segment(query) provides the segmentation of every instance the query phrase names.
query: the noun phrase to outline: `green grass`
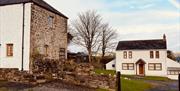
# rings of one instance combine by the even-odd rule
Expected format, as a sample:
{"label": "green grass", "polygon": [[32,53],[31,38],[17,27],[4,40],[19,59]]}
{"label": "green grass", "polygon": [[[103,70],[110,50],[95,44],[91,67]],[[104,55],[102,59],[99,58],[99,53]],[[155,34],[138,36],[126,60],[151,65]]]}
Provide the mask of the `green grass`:
{"label": "green grass", "polygon": [[[170,79],[166,77],[152,76],[144,76],[146,77],[142,77],[141,80],[146,80],[159,81],[172,81]],[[133,79],[137,79],[135,75],[122,75],[122,77],[125,77]]]}
{"label": "green grass", "polygon": [[[121,86],[122,90],[123,91],[144,91],[149,89],[153,86],[152,85],[145,82],[141,80],[127,80],[123,78],[122,80],[121,78],[121,84],[122,88]],[[105,89],[100,88],[95,91],[110,91]]]}
{"label": "green grass", "polygon": [[128,80],[122,79],[121,81],[122,87],[122,91],[144,91],[151,88],[152,87],[151,84],[149,84],[141,80]]}
{"label": "green grass", "polygon": [[162,77],[152,76],[147,76],[142,79],[146,80],[150,80],[161,81],[169,81],[171,80],[166,77]]}
{"label": "green grass", "polygon": [[103,73],[105,75],[110,75],[108,74],[115,75],[116,73],[116,71],[114,70],[107,70],[99,69],[95,69],[94,71],[97,75],[101,75]]}
{"label": "green grass", "polygon": [[95,90],[97,91],[108,91],[110,90],[99,88],[97,89]]}
{"label": "green grass", "polygon": [[[167,77],[163,77],[151,76],[146,76],[139,79],[134,75],[122,75],[121,78],[122,78],[121,81],[122,87],[122,91],[144,91],[151,88],[152,86],[151,84],[144,81],[145,80],[161,81],[170,81]],[[116,72],[112,70],[105,70],[99,69],[95,69],[94,72],[98,75],[102,74],[102,73],[106,75],[110,75],[108,74],[115,75],[116,73]],[[107,91],[109,90],[103,89],[97,89],[97,91]],[[125,78],[125,77],[128,78],[132,79],[130,80],[123,79]]]}

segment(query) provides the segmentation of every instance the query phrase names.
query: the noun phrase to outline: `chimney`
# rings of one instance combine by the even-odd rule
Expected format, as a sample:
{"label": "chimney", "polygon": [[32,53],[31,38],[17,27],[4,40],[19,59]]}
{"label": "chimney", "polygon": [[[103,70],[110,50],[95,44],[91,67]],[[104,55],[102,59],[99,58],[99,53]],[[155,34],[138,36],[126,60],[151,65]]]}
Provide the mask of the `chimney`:
{"label": "chimney", "polygon": [[166,41],[166,35],[164,33],[163,38],[163,40]]}

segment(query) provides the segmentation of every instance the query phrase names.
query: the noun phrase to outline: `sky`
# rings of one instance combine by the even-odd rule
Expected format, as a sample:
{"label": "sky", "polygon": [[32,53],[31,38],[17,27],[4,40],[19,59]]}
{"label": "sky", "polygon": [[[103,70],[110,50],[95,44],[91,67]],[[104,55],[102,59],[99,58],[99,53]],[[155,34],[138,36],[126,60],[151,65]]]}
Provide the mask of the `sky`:
{"label": "sky", "polygon": [[[118,35],[117,41],[130,40],[139,40],[144,39],[142,40],[151,39],[161,39],[163,38],[163,34],[166,34],[168,46],[168,50],[171,50],[175,52],[180,52],[180,0],[44,0],[62,13],[69,17],[69,24],[74,20],[77,18],[77,14],[89,10],[96,10],[98,14],[102,16],[104,22],[108,22],[116,31]],[[76,52],[84,50],[82,47],[78,47],[75,45],[71,44],[69,48],[70,51]]]}

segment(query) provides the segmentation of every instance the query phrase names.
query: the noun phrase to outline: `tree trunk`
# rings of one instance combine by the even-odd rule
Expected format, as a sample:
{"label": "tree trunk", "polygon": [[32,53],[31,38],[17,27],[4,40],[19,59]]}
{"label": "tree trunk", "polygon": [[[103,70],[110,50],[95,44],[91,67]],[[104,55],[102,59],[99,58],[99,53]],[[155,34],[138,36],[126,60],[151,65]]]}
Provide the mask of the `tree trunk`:
{"label": "tree trunk", "polygon": [[91,63],[92,52],[91,49],[88,49],[88,53],[89,63]]}
{"label": "tree trunk", "polygon": [[102,60],[104,58],[105,54],[105,49],[102,49]]}

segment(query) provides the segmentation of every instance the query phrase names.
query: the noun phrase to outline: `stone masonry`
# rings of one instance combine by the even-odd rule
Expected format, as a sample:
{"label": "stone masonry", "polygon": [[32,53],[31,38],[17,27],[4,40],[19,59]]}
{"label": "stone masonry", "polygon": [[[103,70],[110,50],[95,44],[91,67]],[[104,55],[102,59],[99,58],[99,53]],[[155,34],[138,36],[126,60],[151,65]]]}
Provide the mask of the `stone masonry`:
{"label": "stone masonry", "polygon": [[[30,69],[32,68],[33,59],[34,60],[32,56],[36,54],[44,55],[43,56],[43,58],[58,60],[62,60],[60,58],[60,50],[61,48],[65,49],[65,57],[66,59],[67,51],[67,18],[65,18],[57,14],[53,13],[52,12],[45,9],[35,4],[32,4],[32,8],[31,13],[32,11],[31,18],[31,24],[30,41],[30,57],[31,62]],[[51,20],[49,19],[52,18]],[[53,24],[50,24],[51,23]]]}

